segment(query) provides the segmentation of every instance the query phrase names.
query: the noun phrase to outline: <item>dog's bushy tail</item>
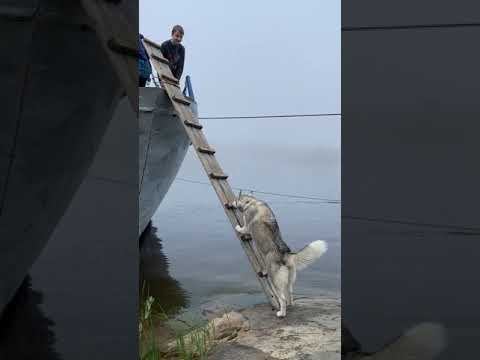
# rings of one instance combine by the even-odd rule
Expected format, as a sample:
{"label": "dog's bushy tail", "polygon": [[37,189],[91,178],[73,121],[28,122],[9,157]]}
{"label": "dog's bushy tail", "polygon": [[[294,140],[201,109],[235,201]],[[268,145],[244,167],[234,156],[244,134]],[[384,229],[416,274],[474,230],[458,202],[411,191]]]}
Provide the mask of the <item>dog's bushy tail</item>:
{"label": "dog's bushy tail", "polygon": [[313,241],[313,242],[306,246],[297,253],[293,253],[288,255],[287,263],[292,262],[296,266],[297,270],[301,270],[309,266],[324,254],[327,250],[327,243],[322,240]]}

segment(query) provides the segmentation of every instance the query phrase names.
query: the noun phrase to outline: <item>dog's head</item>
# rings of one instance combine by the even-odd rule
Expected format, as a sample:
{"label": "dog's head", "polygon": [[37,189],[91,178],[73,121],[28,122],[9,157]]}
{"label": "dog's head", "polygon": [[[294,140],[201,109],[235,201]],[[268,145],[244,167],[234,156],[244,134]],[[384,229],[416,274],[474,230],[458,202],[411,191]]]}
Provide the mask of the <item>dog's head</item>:
{"label": "dog's head", "polygon": [[244,195],[240,195],[236,203],[237,208],[241,211],[243,211],[249,206],[255,202],[257,200],[252,196]]}

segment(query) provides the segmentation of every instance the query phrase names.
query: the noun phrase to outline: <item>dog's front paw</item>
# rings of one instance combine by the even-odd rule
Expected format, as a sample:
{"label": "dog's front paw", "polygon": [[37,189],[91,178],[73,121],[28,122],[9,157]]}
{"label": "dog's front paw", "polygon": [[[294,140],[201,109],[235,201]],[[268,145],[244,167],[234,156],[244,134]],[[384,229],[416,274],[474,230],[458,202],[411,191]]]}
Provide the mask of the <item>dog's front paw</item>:
{"label": "dog's front paw", "polygon": [[240,233],[242,233],[243,229],[240,225],[237,224],[235,227],[235,230]]}
{"label": "dog's front paw", "polygon": [[268,277],[268,273],[261,271],[256,274],[261,278],[265,278]]}
{"label": "dog's front paw", "polygon": [[277,317],[280,318],[284,318],[286,315],[286,313],[282,313],[281,311],[278,311],[276,314]]}

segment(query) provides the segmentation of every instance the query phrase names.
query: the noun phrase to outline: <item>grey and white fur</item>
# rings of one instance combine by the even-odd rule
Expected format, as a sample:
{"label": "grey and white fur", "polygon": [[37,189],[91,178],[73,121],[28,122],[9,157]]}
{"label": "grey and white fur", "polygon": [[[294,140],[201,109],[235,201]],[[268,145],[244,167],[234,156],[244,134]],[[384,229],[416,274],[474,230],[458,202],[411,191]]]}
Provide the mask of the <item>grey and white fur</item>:
{"label": "grey and white fur", "polygon": [[280,304],[280,310],[275,314],[279,317],[286,317],[286,309],[287,305],[293,305],[293,286],[295,282],[297,274],[297,270],[303,269],[311,264],[323,255],[327,250],[327,245],[325,241],[320,240],[314,241],[295,254],[282,239],[279,227],[273,212],[266,203],[252,196],[240,195],[238,199],[231,204],[243,214],[243,226],[237,225],[235,230],[243,235],[250,235],[254,243],[255,247],[260,254],[260,264],[262,268],[259,276],[269,276],[274,286],[274,292]]}

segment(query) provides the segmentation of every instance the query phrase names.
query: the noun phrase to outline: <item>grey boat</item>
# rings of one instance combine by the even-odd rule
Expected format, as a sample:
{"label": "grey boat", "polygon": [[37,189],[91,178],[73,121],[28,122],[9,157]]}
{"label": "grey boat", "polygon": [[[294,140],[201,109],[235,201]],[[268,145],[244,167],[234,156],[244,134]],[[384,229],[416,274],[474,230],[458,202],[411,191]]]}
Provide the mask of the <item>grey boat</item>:
{"label": "grey boat", "polygon": [[[96,10],[97,3],[87,0],[64,3],[53,0],[21,0],[3,2],[0,6],[0,31],[6,40],[0,44],[0,64],[2,111],[0,123],[0,314],[11,299],[46,244],[88,171],[120,100],[125,97],[126,82],[131,81],[137,70],[131,55],[118,55],[109,50],[102,39],[107,36],[92,18]],[[102,10],[107,10],[112,19],[119,18],[132,25],[139,20],[127,17],[138,12],[108,3]],[[116,40],[136,48],[138,41],[134,32],[126,29],[124,38]],[[133,100],[130,92],[130,104],[135,104],[137,99]]]}
{"label": "grey boat", "polygon": [[[182,125],[176,115],[170,100],[164,89],[156,87],[139,88],[139,186],[140,190],[139,197],[139,235],[141,235],[149,223],[175,178],[186,155],[190,142]],[[190,79],[187,75],[184,93],[193,100],[192,105],[193,112],[197,115],[197,105],[195,101]]]}

